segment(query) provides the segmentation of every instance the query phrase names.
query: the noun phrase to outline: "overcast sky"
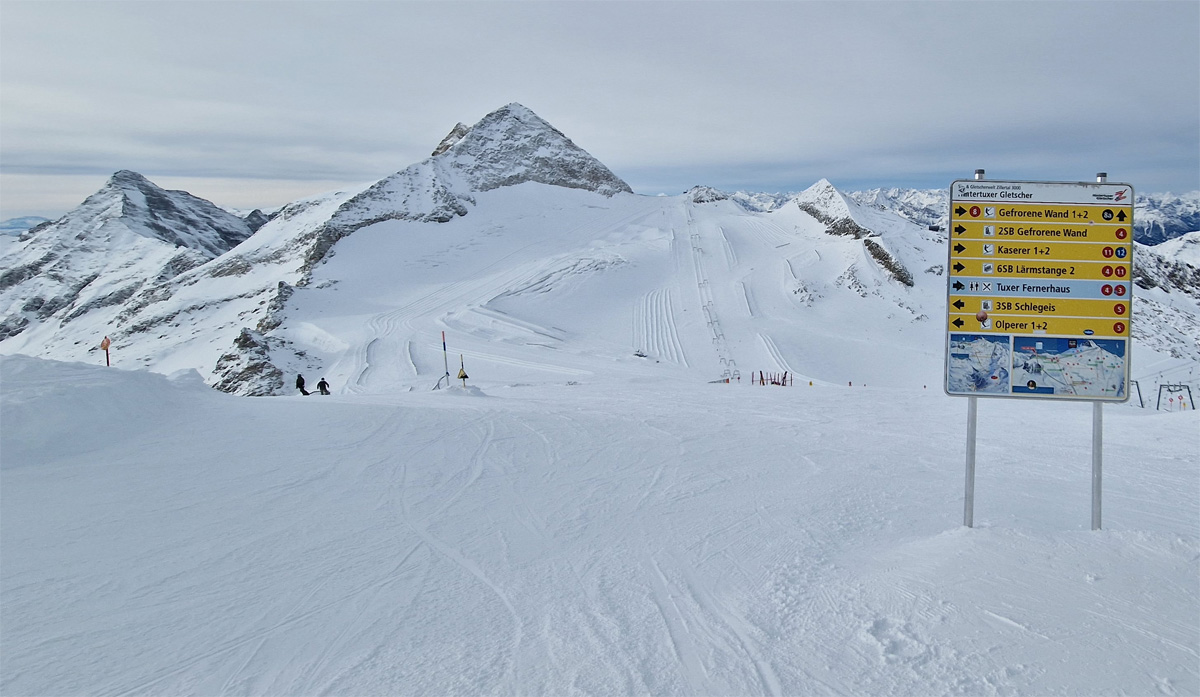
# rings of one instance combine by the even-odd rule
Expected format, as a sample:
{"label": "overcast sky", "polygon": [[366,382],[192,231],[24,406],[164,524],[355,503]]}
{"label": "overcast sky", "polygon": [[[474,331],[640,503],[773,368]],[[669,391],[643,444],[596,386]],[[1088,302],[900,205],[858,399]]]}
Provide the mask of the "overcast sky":
{"label": "overcast sky", "polygon": [[234,207],[273,206],[348,184],[374,181],[425,158],[456,122],[470,123],[514,100],[528,106],[644,194],[677,193],[699,183],[731,191],[798,191],[824,176],[844,191],[882,186],[943,187],[981,167],[994,179],[1091,180],[1099,170],[1144,192],[1200,190],[1200,1],[1162,2],[474,2],[61,2],[2,0],[0,4],[0,219],[29,214],[57,217],[79,203],[118,169],[138,170],[155,182]]}

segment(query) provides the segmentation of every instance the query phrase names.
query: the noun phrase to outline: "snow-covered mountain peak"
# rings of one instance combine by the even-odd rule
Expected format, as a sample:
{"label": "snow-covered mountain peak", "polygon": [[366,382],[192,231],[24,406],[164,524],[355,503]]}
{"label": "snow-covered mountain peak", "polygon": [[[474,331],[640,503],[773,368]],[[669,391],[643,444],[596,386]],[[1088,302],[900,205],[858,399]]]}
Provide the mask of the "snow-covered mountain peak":
{"label": "snow-covered mountain peak", "polygon": [[121,170],[112,175],[103,187],[62,218],[30,229],[0,259],[0,340],[23,335],[18,341],[43,349],[59,341],[80,345],[80,337],[106,332],[127,303],[144,291],[221,255],[249,237],[252,230],[244,220],[186,192],[163,190],[136,172]]}
{"label": "snow-covered mountain peak", "polygon": [[805,203],[810,205],[832,219],[838,219],[852,217],[851,204],[848,199],[839,192],[833,184],[826,179],[822,178],[802,192],[796,195],[795,200],[803,207]]}
{"label": "snow-covered mountain peak", "polygon": [[114,173],[107,182],[106,187],[119,186],[131,186],[135,187],[154,186],[149,180],[139,173],[131,170],[123,169]]}
{"label": "snow-covered mountain peak", "polygon": [[685,193],[694,203],[707,203],[728,200],[731,195],[712,187],[699,185],[691,188]]}
{"label": "snow-covered mountain peak", "polygon": [[605,166],[528,108],[518,103],[511,103],[492,112],[467,130],[457,125],[435,150],[436,154],[377,182],[344,204],[330,221],[338,239],[366,225],[385,220],[409,220],[425,222],[445,222],[466,214],[475,203],[474,194],[528,182],[591,191],[607,196],[623,192],[632,194],[632,189]]}
{"label": "snow-covered mountain peak", "polygon": [[250,226],[239,217],[187,192],[164,190],[140,174],[129,170],[120,170],[113,174],[103,187],[53,225],[42,229],[37,234],[67,233],[70,238],[80,234],[95,235],[108,224],[140,236],[195,250],[209,258],[216,257],[240,243],[252,234]]}
{"label": "snow-covered mountain peak", "polygon": [[530,181],[557,186],[589,190],[609,196],[620,192],[631,193],[632,189],[605,166],[528,108],[518,103],[511,103],[489,114],[471,128],[442,156],[450,167],[459,172],[475,191],[484,191]]}

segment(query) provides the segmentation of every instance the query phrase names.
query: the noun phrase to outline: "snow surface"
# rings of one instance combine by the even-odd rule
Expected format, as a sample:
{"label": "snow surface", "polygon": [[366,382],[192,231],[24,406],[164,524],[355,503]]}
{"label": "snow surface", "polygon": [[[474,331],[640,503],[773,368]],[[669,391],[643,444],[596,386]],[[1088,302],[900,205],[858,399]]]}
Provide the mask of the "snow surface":
{"label": "snow surface", "polygon": [[1174,238],[1155,246],[1155,251],[1160,252],[1164,257],[1184,262],[1194,267],[1200,268],[1200,231],[1196,231]]}
{"label": "snow surface", "polygon": [[1090,527],[1090,405],[981,399],[974,529],[962,527],[965,402],[935,390],[798,383],[788,388],[591,372],[593,363],[563,356],[554,379],[522,384],[470,379],[466,389],[355,392],[336,383],[334,396],[243,398],[215,392],[192,370],[172,376],[10,355],[0,360],[0,692],[13,695],[620,694],[899,694],[1196,694],[1200,689],[1200,442],[1199,413],[1104,407],[1104,530]]}

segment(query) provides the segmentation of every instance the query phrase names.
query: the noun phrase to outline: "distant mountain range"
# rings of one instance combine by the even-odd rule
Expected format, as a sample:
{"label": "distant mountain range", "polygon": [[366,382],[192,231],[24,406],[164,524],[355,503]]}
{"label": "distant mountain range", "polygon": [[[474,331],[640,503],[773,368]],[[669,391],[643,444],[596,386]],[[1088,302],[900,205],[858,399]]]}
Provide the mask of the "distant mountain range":
{"label": "distant mountain range", "polygon": [[[120,171],[77,208],[55,221],[34,221],[0,251],[0,351],[68,360],[96,360],[98,340],[107,335],[124,363],[163,372],[194,368],[218,389],[247,395],[284,394],[292,373],[322,371],[366,389],[426,378],[438,366],[415,340],[455,326],[504,371],[541,364],[526,354],[590,349],[626,358],[637,353],[704,375],[735,373],[752,361],[837,380],[852,366],[881,380],[896,379],[883,365],[867,369],[883,347],[935,362],[945,299],[945,235],[947,190],[896,189],[843,193],[825,179],[796,194],[727,193],[705,186],[664,199],[634,195],[623,180],[526,107],[509,103],[470,127],[458,123],[428,158],[367,186],[298,200],[275,211],[238,216],[184,192],[163,190],[136,172]],[[1136,248],[1134,276],[1138,287],[1134,339],[1164,359],[1200,361],[1200,270],[1195,263],[1200,224],[1200,194],[1137,196],[1136,237],[1164,244]],[[546,327],[519,317],[550,300],[562,319]],[[596,348],[632,328],[627,350]],[[582,296],[602,288],[599,301],[585,302]],[[522,346],[497,353],[495,342]]]}
{"label": "distant mountain range", "polygon": [[38,216],[24,216],[0,221],[0,235],[4,235],[17,236],[34,227],[43,223],[50,222],[49,219]]}
{"label": "distant mountain range", "polygon": [[[1138,243],[1153,246],[1191,232],[1200,231],[1200,190],[1180,195],[1165,193],[1135,194],[1134,237]],[[848,197],[863,205],[893,212],[920,225],[945,227],[948,220],[949,188],[935,189],[879,188],[865,191],[846,192]],[[773,211],[796,194],[771,194],[738,192],[727,196],[749,210],[763,212]]]}

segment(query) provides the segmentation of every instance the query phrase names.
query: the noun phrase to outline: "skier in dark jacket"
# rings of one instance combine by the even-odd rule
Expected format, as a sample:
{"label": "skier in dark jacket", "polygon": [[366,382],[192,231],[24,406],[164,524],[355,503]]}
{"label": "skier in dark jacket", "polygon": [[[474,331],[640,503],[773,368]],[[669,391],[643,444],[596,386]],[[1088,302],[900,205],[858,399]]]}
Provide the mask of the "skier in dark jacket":
{"label": "skier in dark jacket", "polygon": [[298,374],[296,381],[296,387],[302,394],[306,396],[311,394],[305,390],[305,382],[304,378],[302,374]]}
{"label": "skier in dark jacket", "polygon": [[319,390],[321,395],[330,395],[329,385],[323,377],[318,383],[317,386]]}

